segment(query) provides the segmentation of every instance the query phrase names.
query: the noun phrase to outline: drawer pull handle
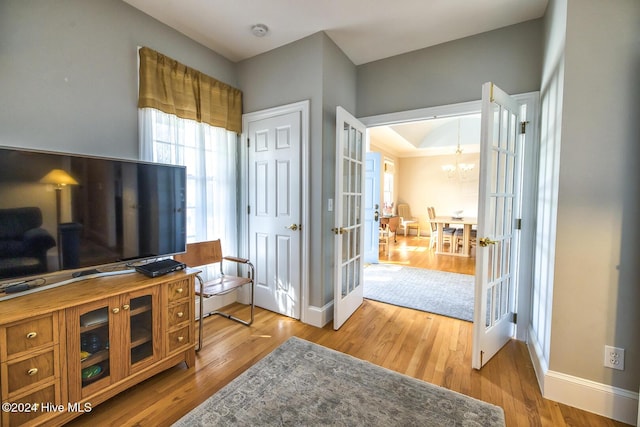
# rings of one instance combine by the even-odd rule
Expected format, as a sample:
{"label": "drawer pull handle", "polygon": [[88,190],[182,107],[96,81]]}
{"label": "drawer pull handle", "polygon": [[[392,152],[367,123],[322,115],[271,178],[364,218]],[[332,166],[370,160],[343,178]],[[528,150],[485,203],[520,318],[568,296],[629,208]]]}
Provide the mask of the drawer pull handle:
{"label": "drawer pull handle", "polygon": [[33,376],[37,374],[38,372],[38,368],[32,368],[28,370],[27,373],[29,376]]}
{"label": "drawer pull handle", "polygon": [[178,312],[177,315],[178,318],[182,318],[184,315],[184,313],[182,312]]}
{"label": "drawer pull handle", "polygon": [[175,291],[179,294],[181,294],[183,292],[183,288],[179,288]]}
{"label": "drawer pull handle", "polygon": [[184,337],[182,336],[181,336],[177,338],[177,340],[180,344],[181,343],[184,341]]}
{"label": "drawer pull handle", "polygon": [[28,334],[27,332],[26,338],[28,339],[32,339],[36,338],[37,334],[37,332],[29,332]]}
{"label": "drawer pull handle", "polygon": [[127,310],[129,310],[130,306],[131,305],[126,304],[122,306],[122,309],[126,311]]}
{"label": "drawer pull handle", "polygon": [[117,307],[116,307],[112,309],[112,312],[115,314],[119,313],[120,309]]}

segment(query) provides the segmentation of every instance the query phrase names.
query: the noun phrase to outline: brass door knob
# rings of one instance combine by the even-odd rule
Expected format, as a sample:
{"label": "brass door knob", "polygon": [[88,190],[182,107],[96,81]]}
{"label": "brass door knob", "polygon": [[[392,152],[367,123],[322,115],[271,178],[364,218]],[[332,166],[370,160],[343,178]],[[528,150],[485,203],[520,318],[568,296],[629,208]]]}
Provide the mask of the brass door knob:
{"label": "brass door knob", "polygon": [[490,239],[491,238],[485,237],[478,240],[481,247],[487,247],[488,245],[492,245],[497,243],[498,242]]}
{"label": "brass door knob", "polygon": [[292,224],[288,226],[286,226],[284,227],[293,231],[297,231],[299,227],[298,226],[297,224]]}
{"label": "brass door knob", "polygon": [[347,232],[347,230],[341,227],[337,227],[339,228],[333,228],[332,230],[336,235],[341,234],[343,234]]}

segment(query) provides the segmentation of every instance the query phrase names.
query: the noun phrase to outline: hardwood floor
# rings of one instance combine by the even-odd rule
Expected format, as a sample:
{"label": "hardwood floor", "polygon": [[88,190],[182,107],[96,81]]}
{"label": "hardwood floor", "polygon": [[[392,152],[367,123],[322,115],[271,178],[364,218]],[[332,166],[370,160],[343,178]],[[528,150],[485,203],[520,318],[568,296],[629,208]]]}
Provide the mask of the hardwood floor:
{"label": "hardwood floor", "polygon": [[[471,368],[472,323],[418,311],[366,300],[339,331],[334,331],[331,324],[319,329],[280,315],[257,308],[254,325],[247,327],[217,316],[204,318],[204,348],[197,355],[194,370],[179,365],[144,382],[98,406],[91,412],[76,419],[69,425],[84,426],[126,425],[157,426],[169,425],[214,393],[290,337],[296,336],[394,370],[500,406],[505,410],[507,426],[620,426],[624,424],[542,398],[536,380],[526,346],[521,342],[511,341],[480,372]],[[419,261],[424,268],[445,267],[458,272],[473,272],[473,259],[444,259],[417,249],[421,244],[416,238],[399,239],[390,261],[400,263]],[[234,303],[230,310],[246,317],[247,307]]]}

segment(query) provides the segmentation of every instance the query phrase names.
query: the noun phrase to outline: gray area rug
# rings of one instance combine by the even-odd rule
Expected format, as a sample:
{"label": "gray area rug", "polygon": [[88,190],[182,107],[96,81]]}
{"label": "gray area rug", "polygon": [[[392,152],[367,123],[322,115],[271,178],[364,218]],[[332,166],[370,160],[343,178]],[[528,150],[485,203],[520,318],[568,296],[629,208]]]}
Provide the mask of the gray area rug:
{"label": "gray area rug", "polygon": [[356,358],[298,338],[292,337],[178,421],[174,426],[332,426],[483,426],[505,426],[503,409],[463,395],[380,367]]}
{"label": "gray area rug", "polygon": [[461,274],[407,267],[390,264],[373,264],[364,268],[364,281],[363,294],[365,298],[400,306],[416,309],[468,321],[473,321],[474,304],[474,276]]}

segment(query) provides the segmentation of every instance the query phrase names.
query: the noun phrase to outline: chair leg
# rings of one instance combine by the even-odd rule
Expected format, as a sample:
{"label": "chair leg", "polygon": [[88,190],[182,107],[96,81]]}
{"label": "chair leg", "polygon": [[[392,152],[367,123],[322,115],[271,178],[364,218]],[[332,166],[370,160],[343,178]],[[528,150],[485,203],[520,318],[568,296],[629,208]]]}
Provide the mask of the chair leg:
{"label": "chair leg", "polygon": [[246,261],[246,264],[250,267],[251,271],[250,276],[251,281],[250,284],[251,299],[250,306],[250,316],[249,320],[244,320],[231,315],[230,314],[216,311],[209,313],[213,315],[218,315],[237,322],[250,327],[254,320],[254,315],[255,303],[254,299],[255,273],[255,269],[252,263]]}
{"label": "chair leg", "polygon": [[218,315],[237,322],[247,326],[249,326],[253,323],[254,319],[254,307],[255,309],[254,300],[254,284],[252,280],[251,284],[251,292],[250,315],[250,320],[244,320],[231,315],[227,313],[216,311],[209,313],[212,315]]}
{"label": "chair leg", "polygon": [[203,306],[204,302],[204,292],[203,294],[204,286],[204,282],[199,273],[196,277],[200,283],[199,304],[199,316],[198,323],[199,321],[198,346],[196,349],[197,353],[201,350],[202,346],[203,334],[203,324],[204,310]]}

